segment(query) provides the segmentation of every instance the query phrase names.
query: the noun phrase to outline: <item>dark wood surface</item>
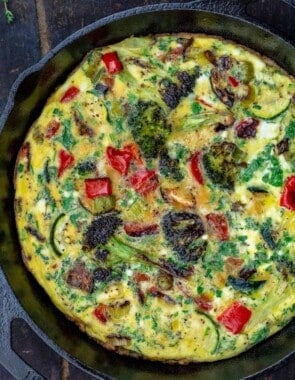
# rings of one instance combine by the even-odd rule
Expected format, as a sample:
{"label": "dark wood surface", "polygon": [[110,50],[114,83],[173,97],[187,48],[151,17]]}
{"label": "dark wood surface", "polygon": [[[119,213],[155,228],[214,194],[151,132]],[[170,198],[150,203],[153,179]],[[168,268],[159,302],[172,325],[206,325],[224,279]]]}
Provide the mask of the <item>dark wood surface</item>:
{"label": "dark wood surface", "polygon": [[[173,2],[168,0],[134,0],[130,1],[116,0],[10,0],[8,4],[15,17],[15,21],[9,25],[5,22],[4,13],[4,6],[1,0],[0,2],[0,114],[3,110],[12,84],[22,71],[35,63],[52,48],[73,32],[90,23],[115,12],[121,11],[132,7],[150,4]],[[24,324],[13,330],[13,342],[15,351],[37,370],[41,375],[48,379],[92,380],[93,378],[63,360],[43,343],[28,326]],[[275,371],[271,375],[257,377],[261,379],[269,379],[273,380],[282,379],[286,380],[295,378],[294,370],[294,363],[290,363]],[[13,379],[0,365],[0,380],[8,380]]]}

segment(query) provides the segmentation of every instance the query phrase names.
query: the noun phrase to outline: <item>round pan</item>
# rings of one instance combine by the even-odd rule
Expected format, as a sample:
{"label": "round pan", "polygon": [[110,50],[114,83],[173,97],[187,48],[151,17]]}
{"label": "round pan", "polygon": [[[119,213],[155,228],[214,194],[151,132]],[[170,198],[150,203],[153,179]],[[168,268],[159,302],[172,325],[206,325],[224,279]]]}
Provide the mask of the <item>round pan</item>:
{"label": "round pan", "polygon": [[[77,32],[59,45],[39,62],[20,76],[13,86],[5,110],[0,119],[0,145],[1,149],[0,168],[1,187],[0,192],[0,262],[3,272],[0,268],[0,286],[8,286],[7,301],[2,303],[2,315],[6,315],[5,322],[0,322],[0,358],[6,356],[6,362],[12,361],[10,371],[18,378],[24,378],[30,367],[18,359],[7,345],[9,341],[9,322],[16,317],[22,317],[48,345],[71,362],[104,379],[115,378],[123,379],[154,380],[195,379],[198,375],[201,379],[224,378],[245,378],[268,368],[272,370],[286,361],[294,359],[295,335],[295,322],[289,324],[283,331],[238,357],[215,363],[190,365],[185,367],[168,365],[123,357],[103,349],[82,333],[53,306],[45,293],[24,267],[20,254],[21,250],[17,238],[13,210],[13,172],[16,154],[29,127],[41,111],[47,98],[53,90],[83,58],[86,52],[95,47],[113,43],[131,35],[141,35],[172,32],[201,32],[222,36],[243,44],[273,59],[291,74],[295,75],[295,48],[287,41],[275,34],[246,20],[244,13],[237,1],[230,2],[222,1],[217,2],[203,1],[186,4],[168,4],[137,8],[105,18]],[[225,14],[227,3],[232,3],[233,11],[238,17],[232,17]],[[219,9],[215,8],[218,2]]]}

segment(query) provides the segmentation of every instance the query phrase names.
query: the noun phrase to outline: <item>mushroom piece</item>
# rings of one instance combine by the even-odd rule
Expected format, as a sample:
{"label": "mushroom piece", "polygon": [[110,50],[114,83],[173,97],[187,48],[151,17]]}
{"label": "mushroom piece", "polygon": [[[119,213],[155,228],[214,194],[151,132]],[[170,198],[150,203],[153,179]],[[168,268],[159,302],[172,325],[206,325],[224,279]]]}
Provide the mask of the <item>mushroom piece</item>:
{"label": "mushroom piece", "polygon": [[79,289],[86,292],[91,293],[93,289],[93,278],[91,273],[83,262],[78,262],[73,268],[68,271],[66,278],[66,283],[71,286]]}
{"label": "mushroom piece", "polygon": [[194,208],[195,206],[195,198],[191,192],[186,191],[182,188],[181,187],[177,187],[169,188],[161,187],[160,191],[163,198],[167,203],[170,203],[176,206],[186,208]]}

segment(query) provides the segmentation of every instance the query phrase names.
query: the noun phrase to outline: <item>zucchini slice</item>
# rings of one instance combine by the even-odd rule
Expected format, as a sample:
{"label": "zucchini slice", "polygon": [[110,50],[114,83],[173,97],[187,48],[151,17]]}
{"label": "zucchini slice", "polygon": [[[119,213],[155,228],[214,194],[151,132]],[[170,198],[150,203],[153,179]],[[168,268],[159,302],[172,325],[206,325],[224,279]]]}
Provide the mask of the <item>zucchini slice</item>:
{"label": "zucchini slice", "polygon": [[60,257],[65,255],[71,253],[75,252],[80,245],[80,236],[79,232],[76,227],[70,220],[70,214],[60,213],[62,214],[58,215],[53,224],[50,233],[50,243],[55,254]]}
{"label": "zucchini slice", "polygon": [[59,257],[63,255],[64,248],[62,246],[62,242],[58,235],[60,235],[60,231],[62,230],[64,223],[64,218],[66,214],[62,212],[55,220],[52,226],[50,233],[50,243],[53,249],[55,254]]}
{"label": "zucchini slice", "polygon": [[275,73],[271,76],[269,76],[268,80],[258,84],[257,93],[255,99],[249,108],[250,113],[255,116],[262,119],[274,119],[285,111],[286,111],[289,106],[291,102],[291,95],[288,91],[289,82],[286,77],[278,73]]}
{"label": "zucchini slice", "polygon": [[255,102],[250,106],[250,111],[252,115],[257,117],[261,119],[274,119],[288,109],[291,101],[289,97],[285,97],[276,92],[272,91],[264,91],[260,96],[256,98]]}
{"label": "zucchini slice", "polygon": [[198,335],[199,338],[198,345],[200,345],[199,349],[201,350],[201,346],[205,350],[211,354],[214,354],[217,349],[219,341],[219,332],[218,327],[216,324],[208,315],[198,311],[193,318],[192,323],[192,328],[196,328],[199,330]]}

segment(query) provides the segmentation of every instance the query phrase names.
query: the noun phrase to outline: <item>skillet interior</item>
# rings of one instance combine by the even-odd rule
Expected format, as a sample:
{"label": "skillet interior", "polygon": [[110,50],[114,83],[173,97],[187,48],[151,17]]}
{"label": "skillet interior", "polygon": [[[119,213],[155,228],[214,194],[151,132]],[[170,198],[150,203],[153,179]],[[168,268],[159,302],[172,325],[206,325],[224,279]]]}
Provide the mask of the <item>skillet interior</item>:
{"label": "skillet interior", "polygon": [[[134,34],[139,35],[154,33],[187,31],[192,32],[203,32],[220,35],[246,45],[276,60],[281,66],[294,75],[295,71],[295,49],[280,38],[249,23],[227,16],[202,11],[184,10],[167,10],[147,13],[144,17],[135,11],[132,16],[125,18],[114,17],[94,24],[77,33],[58,47],[30,71],[27,71],[19,81],[19,87],[15,86],[6,109],[7,115],[13,104],[12,110],[5,123],[4,129],[0,136],[1,155],[0,162],[0,176],[1,180],[0,193],[0,263],[15,294],[33,322],[33,327],[38,332],[40,328],[49,338],[48,343],[62,355],[80,363],[95,371],[123,379],[177,379],[181,374],[181,379],[192,379],[199,375],[202,379],[223,378],[240,378],[258,372],[280,360],[294,350],[295,342],[295,323],[293,322],[280,333],[246,353],[236,358],[217,363],[197,365],[186,367],[167,366],[117,356],[102,349],[81,333],[54,308],[45,293],[23,266],[14,223],[13,204],[13,187],[12,180],[15,157],[26,132],[41,110],[47,97],[55,86],[64,80],[69,71],[80,62],[86,52],[94,47],[112,43]],[[4,124],[6,117],[5,112],[1,119]]]}

